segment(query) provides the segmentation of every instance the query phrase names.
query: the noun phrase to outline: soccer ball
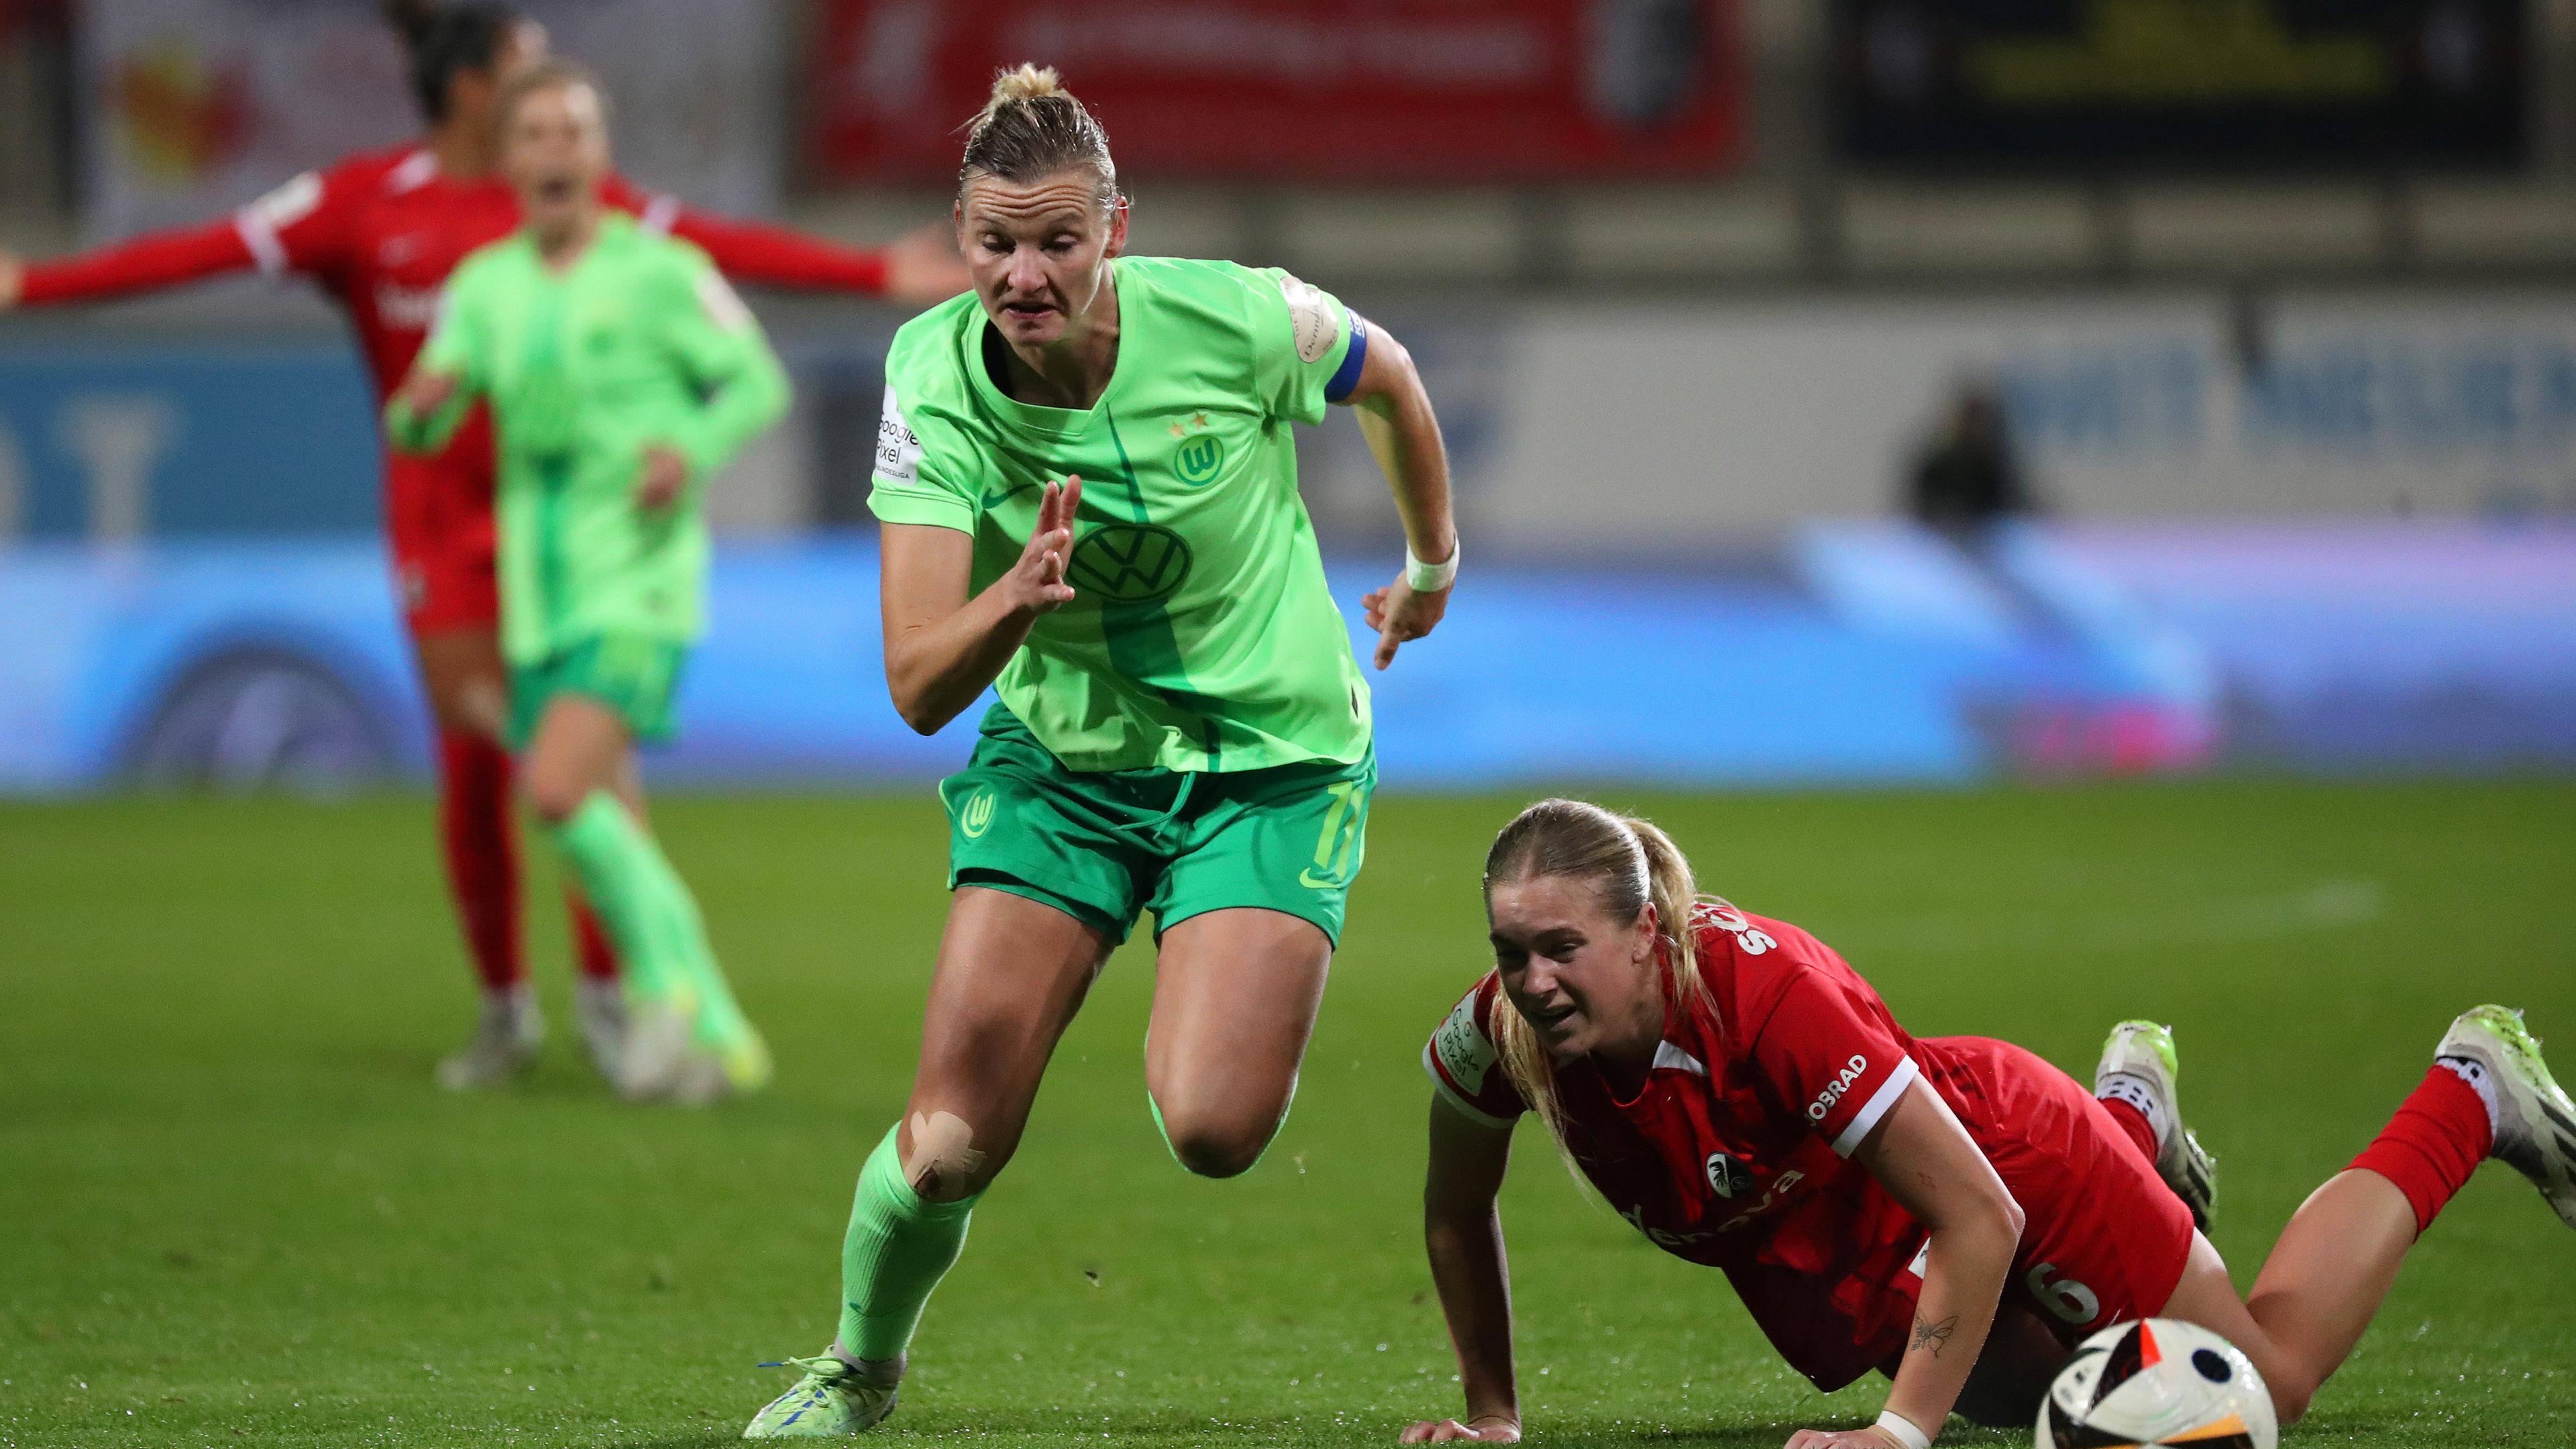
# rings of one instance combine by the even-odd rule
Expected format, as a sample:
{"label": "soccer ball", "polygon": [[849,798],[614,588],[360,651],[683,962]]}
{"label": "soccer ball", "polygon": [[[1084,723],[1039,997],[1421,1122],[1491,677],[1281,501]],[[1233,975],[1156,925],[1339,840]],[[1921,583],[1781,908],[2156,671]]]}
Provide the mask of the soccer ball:
{"label": "soccer ball", "polygon": [[2277,1422],[2269,1392],[2248,1357],[2216,1333],[2183,1321],[2159,1318],[2108,1327],[2087,1339],[2056,1377],[2042,1403],[2037,1423],[2036,1449],[2124,1449],[2128,1446],[2187,1446],[2191,1449],[2277,1449]]}

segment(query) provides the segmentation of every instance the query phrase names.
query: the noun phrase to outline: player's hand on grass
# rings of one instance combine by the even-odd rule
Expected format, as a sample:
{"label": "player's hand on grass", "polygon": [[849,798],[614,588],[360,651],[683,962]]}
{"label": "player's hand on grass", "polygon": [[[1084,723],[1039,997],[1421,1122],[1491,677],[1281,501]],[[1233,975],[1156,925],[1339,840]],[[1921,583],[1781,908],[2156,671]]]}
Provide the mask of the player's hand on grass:
{"label": "player's hand on grass", "polygon": [[1428,635],[1441,621],[1453,587],[1429,593],[1417,592],[1400,577],[1387,586],[1363,596],[1366,623],[1381,634],[1374,656],[1374,667],[1382,671],[1389,667],[1402,643]]}
{"label": "player's hand on grass", "polygon": [[1873,1425],[1859,1430],[1833,1431],[1806,1429],[1799,1430],[1786,1441],[1785,1449],[1905,1449],[1894,1436],[1879,1427]]}
{"label": "player's hand on grass", "polygon": [[1521,1436],[1519,1426],[1514,1420],[1487,1417],[1475,1419],[1463,1424],[1459,1420],[1416,1421],[1399,1435],[1400,1444],[1459,1442],[1519,1443]]}
{"label": "player's hand on grass", "polygon": [[15,254],[0,249],[0,311],[10,310],[18,304],[23,294],[25,267],[23,260]]}
{"label": "player's hand on grass", "polygon": [[969,289],[973,285],[969,271],[957,252],[953,228],[945,223],[929,223],[910,232],[885,249],[887,296],[893,300],[924,306],[943,301]]}
{"label": "player's hand on grass", "polygon": [[648,512],[660,512],[671,508],[679,499],[689,480],[690,468],[685,456],[668,444],[655,443],[643,449],[634,495],[639,508]]}
{"label": "player's hand on grass", "polygon": [[1040,501],[1038,520],[1018,562],[993,586],[1006,591],[1004,597],[1015,613],[1034,615],[1050,612],[1075,598],[1075,589],[1065,580],[1082,480],[1073,475],[1061,483],[1047,482]]}

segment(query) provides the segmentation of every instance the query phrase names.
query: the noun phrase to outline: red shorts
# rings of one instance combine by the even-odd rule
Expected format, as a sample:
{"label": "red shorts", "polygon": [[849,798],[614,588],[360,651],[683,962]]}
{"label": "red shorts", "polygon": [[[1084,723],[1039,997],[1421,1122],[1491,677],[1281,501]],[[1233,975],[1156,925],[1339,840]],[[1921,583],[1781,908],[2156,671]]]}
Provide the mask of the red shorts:
{"label": "red shorts", "polygon": [[[2194,1234],[2188,1211],[2106,1109],[2064,1072],[2017,1046],[1981,1037],[1916,1039],[1913,1058],[1980,1147],[2026,1215],[2001,1304],[2034,1313],[2069,1348],[2100,1327],[2161,1312],[2181,1278]],[[1726,1265],[1731,1282],[1784,1359],[1828,1393],[1877,1368],[1892,1375],[1902,1357],[1922,1289],[1927,1230],[1873,1183],[1830,1223],[1813,1223],[1835,1243],[1826,1251],[1777,1238],[1754,1260]]]}
{"label": "red shorts", "polygon": [[[2156,1174],[2152,1163],[2091,1094],[2048,1062],[2008,1042],[1961,1037],[1918,1040],[1918,1064],[1961,1118],[2023,1210],[2026,1224],[2002,1302],[2031,1311],[2068,1347],[2112,1322],[2149,1318],[2162,1310],[2181,1278],[2195,1231],[2187,1208]],[[1920,1257],[1913,1270],[1900,1276],[1899,1291],[1920,1295]]]}
{"label": "red shorts", "polygon": [[494,502],[494,444],[486,410],[478,407],[439,454],[424,456],[390,452],[386,459],[388,533],[400,605],[407,627],[415,636],[449,631],[496,629],[499,623]]}

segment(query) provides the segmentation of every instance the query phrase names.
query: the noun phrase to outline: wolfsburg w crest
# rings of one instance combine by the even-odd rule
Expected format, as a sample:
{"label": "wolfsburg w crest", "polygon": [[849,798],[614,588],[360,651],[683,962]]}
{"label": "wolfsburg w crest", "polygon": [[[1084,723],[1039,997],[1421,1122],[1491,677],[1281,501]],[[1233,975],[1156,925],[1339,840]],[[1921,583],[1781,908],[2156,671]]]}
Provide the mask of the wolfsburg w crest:
{"label": "wolfsburg w crest", "polygon": [[1175,451],[1175,469],[1183,480],[1192,484],[1204,484],[1214,479],[1223,466],[1225,451],[1223,440],[1212,433],[1198,433],[1184,439]]}
{"label": "wolfsburg w crest", "polygon": [[1096,526],[1078,542],[1067,565],[1067,577],[1076,589],[1112,602],[1137,603],[1164,599],[1179,589],[1190,571],[1193,555],[1189,544],[1175,531],[1154,524],[1110,523]]}

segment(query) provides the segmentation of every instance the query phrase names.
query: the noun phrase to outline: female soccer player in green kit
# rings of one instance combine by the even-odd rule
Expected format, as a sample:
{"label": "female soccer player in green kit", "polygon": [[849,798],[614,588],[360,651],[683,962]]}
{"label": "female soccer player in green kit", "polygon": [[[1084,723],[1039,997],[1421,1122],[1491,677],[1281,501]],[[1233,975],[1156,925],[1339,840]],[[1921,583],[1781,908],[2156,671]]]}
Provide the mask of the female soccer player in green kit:
{"label": "female soccer player in green kit", "polygon": [[1123,257],[1127,210],[1101,128],[1048,70],[1004,74],[966,147],[955,217],[977,291],[922,314],[896,335],[870,504],[883,525],[883,624],[889,689],[907,722],[930,733],[997,686],[969,765],[945,782],[953,892],[909,1105],[862,1170],[845,1242],[839,1336],[745,1431],[752,1438],[853,1434],[890,1413],[921,1308],[962,1247],[969,1211],[1015,1150],[1047,1059],[1103,961],[1144,909],[1156,913],[1159,954],[1146,1066],[1151,1106],[1174,1155],[1189,1171],[1224,1178],[1252,1167],[1285,1116],[1362,849],[1374,761],[1367,689],[1332,601],[1297,485],[1291,424],[1320,422],[1327,403],[1351,403],[1394,492],[1409,544],[1407,573],[1364,600],[1380,668],[1442,617],[1457,551],[1440,429],[1407,354],[1388,335],[1293,276],[1220,262]]}
{"label": "female soccer player in green kit", "polygon": [[580,68],[549,62],[519,76],[500,106],[504,170],[519,194],[525,223],[517,233],[470,255],[448,281],[437,325],[386,415],[395,445],[420,452],[440,447],[478,395],[489,399],[497,433],[502,646],[511,667],[511,743],[525,756],[527,792],[610,930],[627,970],[632,1021],[616,1074],[625,1095],[698,1101],[759,1088],[771,1072],[767,1048],[740,1011],[709,947],[697,905],[646,827],[634,745],[669,738],[674,694],[687,647],[701,633],[708,546],[702,508],[704,480],[786,409],[789,385],[755,321],[696,247],[648,231],[598,200],[609,157],[601,93]]}

